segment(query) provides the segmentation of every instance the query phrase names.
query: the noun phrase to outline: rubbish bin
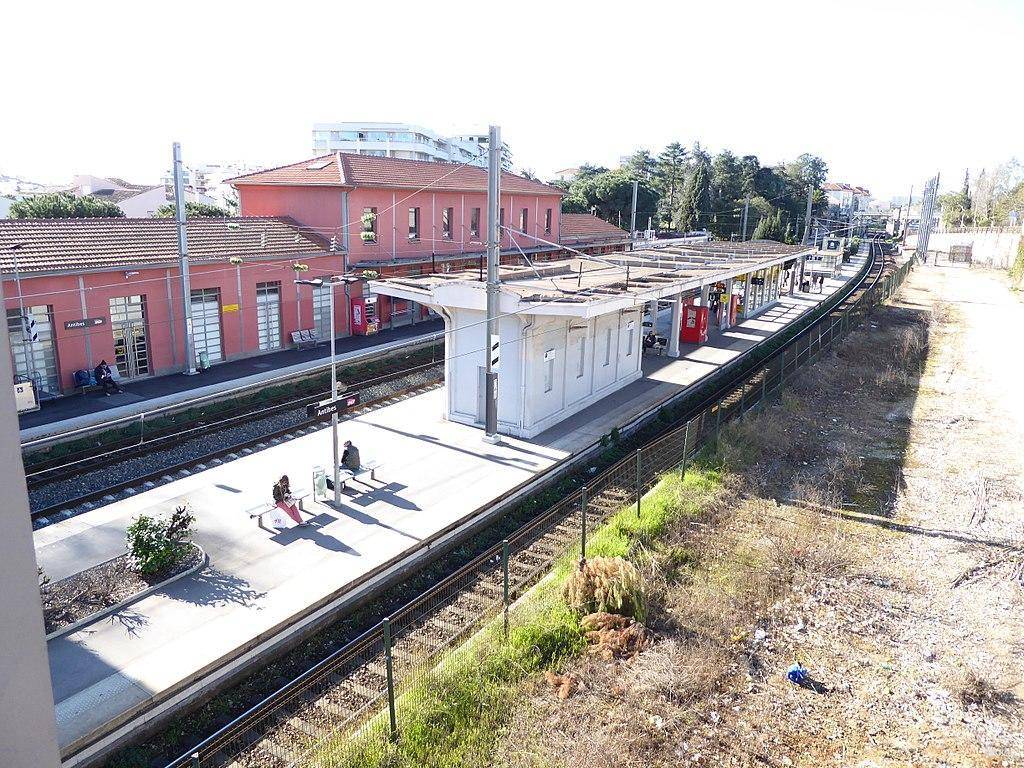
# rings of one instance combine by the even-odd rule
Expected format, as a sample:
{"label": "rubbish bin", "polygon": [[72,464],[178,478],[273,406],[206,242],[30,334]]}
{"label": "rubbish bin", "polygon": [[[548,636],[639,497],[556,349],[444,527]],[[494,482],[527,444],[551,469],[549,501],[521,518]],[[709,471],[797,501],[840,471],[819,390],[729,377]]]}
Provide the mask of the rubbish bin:
{"label": "rubbish bin", "polygon": [[198,367],[200,371],[206,371],[210,366],[209,355],[207,351],[200,351],[197,355]]}

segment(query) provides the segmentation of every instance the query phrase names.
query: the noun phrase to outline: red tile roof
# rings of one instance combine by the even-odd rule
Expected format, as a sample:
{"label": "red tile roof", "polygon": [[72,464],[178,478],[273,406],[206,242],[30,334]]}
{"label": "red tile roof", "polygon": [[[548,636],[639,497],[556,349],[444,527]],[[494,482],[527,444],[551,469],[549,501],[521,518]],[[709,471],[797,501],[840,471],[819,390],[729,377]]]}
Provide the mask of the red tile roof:
{"label": "red tile roof", "polygon": [[[454,163],[335,153],[288,165],[247,174],[227,181],[232,184],[358,187],[362,186],[413,189],[428,187],[435,190],[485,192],[487,187],[487,171],[481,168]],[[556,187],[509,173],[502,172],[502,193],[563,195],[564,191]]]}
{"label": "red tile roof", "polygon": [[588,242],[624,242],[629,240],[629,234],[618,227],[591,214],[570,214],[562,213],[560,221],[560,241],[565,244],[580,244]]}
{"label": "red tile roof", "polygon": [[[0,221],[0,273],[14,273],[15,259],[20,274],[47,272],[90,271],[153,264],[176,264],[178,257],[176,221],[169,218],[91,218],[87,219],[24,219]],[[302,231],[294,220],[284,217],[196,218],[187,221],[188,243],[190,262],[226,261],[229,257],[279,257],[283,259],[327,252],[327,244],[319,237]]]}
{"label": "red tile roof", "polygon": [[849,191],[859,195],[870,195],[870,193],[867,189],[845,183],[827,182],[822,185],[822,189],[825,191]]}

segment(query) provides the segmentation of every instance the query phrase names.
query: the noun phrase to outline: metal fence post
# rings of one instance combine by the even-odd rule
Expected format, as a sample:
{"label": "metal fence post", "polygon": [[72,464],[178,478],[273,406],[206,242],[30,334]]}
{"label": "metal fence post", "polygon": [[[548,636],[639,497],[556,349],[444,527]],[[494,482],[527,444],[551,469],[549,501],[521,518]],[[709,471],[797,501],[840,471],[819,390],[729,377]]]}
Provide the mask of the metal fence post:
{"label": "metal fence post", "polygon": [[145,417],[145,413],[140,413],[140,445],[144,444]]}
{"label": "metal fence post", "polygon": [[192,768],[199,768],[200,764],[200,756],[198,752],[196,752],[191,755],[191,759],[190,761]]}
{"label": "metal fence post", "polygon": [[761,404],[761,409],[763,410],[766,404],[767,382],[769,373],[769,369],[766,365],[762,381]]}
{"label": "metal fence post", "polygon": [[393,741],[397,736],[397,725],[395,695],[394,689],[393,672],[392,641],[389,617],[382,620],[382,626],[383,642],[385,650],[386,675],[389,711],[390,735]]}
{"label": "metal fence post", "polygon": [[680,479],[684,480],[688,461],[688,449],[690,433],[691,420],[688,420],[685,425],[684,432],[683,452],[680,473]]}
{"label": "metal fence post", "polygon": [[636,449],[636,460],[635,466],[636,472],[636,514],[639,519],[641,512],[642,484],[641,473],[642,449]]}
{"label": "metal fence post", "polygon": [[587,519],[587,511],[588,501],[587,496],[588,490],[586,486],[581,487],[581,562],[586,559]]}
{"label": "metal fence post", "polygon": [[723,399],[721,397],[718,402],[718,406],[716,411],[715,430],[715,438],[717,443],[720,431],[721,416],[723,403]]}
{"label": "metal fence post", "polygon": [[504,635],[506,642],[508,638],[510,594],[509,585],[509,542],[506,538],[502,543],[503,594],[504,630]]}

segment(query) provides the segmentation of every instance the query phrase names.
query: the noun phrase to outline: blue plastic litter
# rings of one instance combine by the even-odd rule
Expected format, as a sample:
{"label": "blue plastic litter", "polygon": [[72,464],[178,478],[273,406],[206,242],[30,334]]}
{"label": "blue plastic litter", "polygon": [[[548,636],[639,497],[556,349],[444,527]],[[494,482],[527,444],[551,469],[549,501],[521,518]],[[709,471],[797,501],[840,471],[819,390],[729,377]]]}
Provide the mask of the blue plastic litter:
{"label": "blue plastic litter", "polygon": [[807,680],[808,676],[808,670],[798,663],[795,663],[790,666],[786,674],[787,679],[794,684],[801,684]]}

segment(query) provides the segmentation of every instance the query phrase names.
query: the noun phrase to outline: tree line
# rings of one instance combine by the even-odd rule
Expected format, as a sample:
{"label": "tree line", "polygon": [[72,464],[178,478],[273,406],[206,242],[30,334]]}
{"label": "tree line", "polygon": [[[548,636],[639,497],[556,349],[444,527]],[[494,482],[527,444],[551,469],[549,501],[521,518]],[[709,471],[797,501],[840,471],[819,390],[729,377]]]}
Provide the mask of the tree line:
{"label": "tree line", "polygon": [[678,142],[672,142],[656,156],[644,149],[634,152],[621,167],[613,169],[587,164],[582,165],[572,179],[554,179],[553,184],[565,190],[562,209],[566,213],[593,213],[605,220],[628,229],[632,210],[632,183],[638,182],[636,228],[646,230],[649,222],[655,228],[680,232],[707,230],[719,238],[739,238],[742,234],[742,214],[745,202],[749,199],[747,237],[794,242],[806,212],[808,186],[813,188],[813,213],[822,214],[828,205],[822,188],[829,168],[822,158],[806,153],[789,162],[774,166],[763,166],[756,155],[738,156],[728,149],[713,155],[696,142],[689,150]]}
{"label": "tree line", "polygon": [[982,169],[972,181],[969,169],[965,173],[963,183],[959,191],[940,195],[938,199],[943,222],[947,226],[1005,226],[1011,224],[1012,215],[1016,214],[1018,223],[1024,215],[1024,165],[1014,158],[991,169]]}
{"label": "tree line", "polygon": [[[13,219],[36,219],[51,218],[55,219],[82,218],[122,218],[126,215],[116,203],[91,195],[78,196],[68,190],[54,193],[44,193],[16,201],[10,205],[9,217]],[[204,203],[186,201],[186,216],[190,218],[201,217],[227,217],[231,215],[228,211],[218,206]],[[176,209],[173,202],[159,206],[154,213],[154,217],[167,218],[174,217]]]}

